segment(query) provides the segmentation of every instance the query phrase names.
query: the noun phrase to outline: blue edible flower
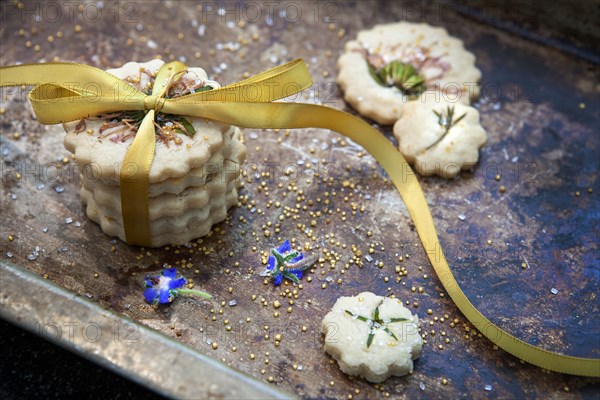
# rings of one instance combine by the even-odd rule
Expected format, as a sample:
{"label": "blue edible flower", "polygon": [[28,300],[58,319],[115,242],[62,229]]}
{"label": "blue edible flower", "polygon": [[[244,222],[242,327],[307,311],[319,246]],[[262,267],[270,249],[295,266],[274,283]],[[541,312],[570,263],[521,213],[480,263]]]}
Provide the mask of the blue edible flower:
{"label": "blue edible flower", "polygon": [[153,304],[167,304],[172,302],[176,296],[183,294],[194,294],[209,299],[213,297],[209,294],[201,291],[189,289],[181,289],[187,282],[184,277],[177,278],[177,268],[170,268],[163,271],[161,275],[153,276],[149,275],[145,277],[145,281],[147,289],[144,292],[144,297],[147,302]]}
{"label": "blue edible flower", "polygon": [[295,283],[298,283],[303,276],[304,271],[310,267],[316,259],[312,257],[307,258],[300,252],[292,249],[289,240],[287,240],[278,247],[271,250],[272,255],[269,255],[266,269],[262,275],[270,274],[271,277],[275,286],[279,286],[283,282],[284,278],[290,280]]}

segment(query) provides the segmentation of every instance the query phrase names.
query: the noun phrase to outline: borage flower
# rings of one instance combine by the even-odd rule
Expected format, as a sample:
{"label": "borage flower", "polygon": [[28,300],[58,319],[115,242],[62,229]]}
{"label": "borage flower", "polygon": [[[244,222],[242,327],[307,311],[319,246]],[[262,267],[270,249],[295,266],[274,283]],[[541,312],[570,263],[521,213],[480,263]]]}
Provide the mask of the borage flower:
{"label": "borage flower", "polygon": [[295,283],[299,283],[304,271],[312,265],[316,259],[315,257],[304,258],[303,254],[296,250],[292,250],[289,240],[287,240],[278,247],[271,250],[272,255],[269,255],[266,270],[260,276],[270,275],[275,286],[279,286],[285,278]]}
{"label": "borage flower", "polygon": [[187,282],[184,277],[177,278],[177,268],[170,268],[163,271],[161,275],[153,276],[147,275],[145,281],[147,289],[144,292],[145,299],[148,303],[155,304],[167,304],[172,302],[176,296],[187,294],[196,295],[204,298],[211,299],[212,297],[210,294],[196,290],[182,288]]}

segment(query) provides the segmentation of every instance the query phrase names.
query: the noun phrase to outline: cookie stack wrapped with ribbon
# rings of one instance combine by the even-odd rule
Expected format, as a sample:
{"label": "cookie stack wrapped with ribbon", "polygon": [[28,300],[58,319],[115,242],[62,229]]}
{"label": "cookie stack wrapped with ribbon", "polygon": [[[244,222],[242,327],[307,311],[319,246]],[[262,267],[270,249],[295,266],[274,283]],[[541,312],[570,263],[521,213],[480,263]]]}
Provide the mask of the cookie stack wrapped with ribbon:
{"label": "cookie stack wrapped with ribbon", "polygon": [[[169,244],[180,245],[207,234],[213,225],[225,219],[229,208],[237,203],[240,169],[245,160],[246,149],[241,140],[241,131],[236,127],[200,118],[157,113],[154,123],[156,142],[154,157],[148,176],[148,198],[151,247],[157,247]],[[88,217],[99,224],[104,232],[126,242],[126,237],[121,204],[121,179],[136,172],[137,165],[124,163],[125,156],[144,116],[144,111],[126,111],[101,115],[63,124],[66,134],[65,147],[74,154],[81,173],[81,195]],[[156,75],[163,63],[160,59],[145,63],[127,63],[123,67],[106,71],[146,92],[153,86]],[[205,71],[200,68],[188,68],[184,75],[178,78],[176,82],[165,82],[169,87],[167,97],[175,97],[220,87],[216,82],[208,80]]]}

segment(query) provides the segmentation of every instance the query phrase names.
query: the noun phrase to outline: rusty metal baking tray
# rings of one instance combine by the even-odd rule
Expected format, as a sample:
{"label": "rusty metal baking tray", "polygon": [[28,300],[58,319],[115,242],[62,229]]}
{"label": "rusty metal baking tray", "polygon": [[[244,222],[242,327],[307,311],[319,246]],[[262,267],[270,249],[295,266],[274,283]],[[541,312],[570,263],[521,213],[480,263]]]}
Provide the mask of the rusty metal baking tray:
{"label": "rusty metal baking tray", "polygon": [[[243,204],[195,247],[144,249],[128,246],[104,235],[85,215],[78,196],[79,174],[63,147],[61,127],[43,127],[34,120],[23,90],[1,92],[0,138],[2,189],[0,197],[0,316],[168,396],[180,398],[386,398],[593,398],[599,381],[544,372],[496,349],[467,323],[443,291],[420,245],[401,200],[372,158],[336,133],[310,129],[285,132],[245,130],[248,151]],[[305,58],[316,83],[298,101],[318,102],[349,111],[335,83],[336,62],[345,42],[375,24],[402,20],[421,21],[445,28],[475,54],[482,76],[481,122],[490,135],[477,167],[452,181],[434,178],[421,179],[452,269],[471,301],[498,325],[530,343],[576,356],[600,357],[598,314],[600,207],[599,122],[598,9],[587,2],[423,2],[419,1],[277,2],[84,2],[68,11],[71,2],[1,2],[0,65],[59,59],[107,68],[155,57],[184,58],[188,64],[206,67],[213,79],[227,84],[294,58]],[[323,351],[319,322],[338,297],[365,290],[394,295],[413,304],[430,335],[413,374],[375,385],[345,376]],[[327,262],[304,280],[293,305],[256,273],[262,269],[260,253],[287,237],[339,255],[335,268]],[[184,297],[168,307],[151,308],[141,297],[143,276],[160,270],[165,263],[178,266],[195,284],[216,296],[212,303]],[[351,245],[362,251],[365,267],[343,268],[352,256]],[[409,274],[396,284],[394,269],[401,254]],[[378,127],[394,143],[390,127]],[[277,311],[272,304],[276,299],[285,304]],[[284,337],[278,346],[273,339],[277,333]]]}

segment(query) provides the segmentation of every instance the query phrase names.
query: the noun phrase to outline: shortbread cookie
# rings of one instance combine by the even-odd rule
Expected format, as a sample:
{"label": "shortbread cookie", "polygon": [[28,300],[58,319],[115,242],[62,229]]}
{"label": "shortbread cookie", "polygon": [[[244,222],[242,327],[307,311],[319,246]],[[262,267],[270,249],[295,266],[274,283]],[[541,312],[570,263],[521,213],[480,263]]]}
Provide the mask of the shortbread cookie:
{"label": "shortbread cookie", "polygon": [[488,138],[486,132],[480,124],[478,109],[458,103],[437,102],[428,100],[424,102],[418,101],[412,102],[406,105],[404,115],[394,124],[393,131],[399,143],[399,150],[409,163],[413,164],[418,173],[422,175],[430,175],[435,174],[447,178],[455,177],[461,170],[469,169],[477,163],[479,155],[479,148],[483,146]]}
{"label": "shortbread cookie", "polygon": [[[236,187],[233,183],[230,191],[211,200],[211,202],[201,209],[191,209],[182,215],[175,217],[169,217],[150,223],[151,247],[158,247],[170,244],[177,245],[183,245],[194,239],[204,236],[209,232],[213,225],[222,221],[226,218],[228,209],[237,203],[238,192]],[[118,237],[125,242],[125,235],[123,227],[119,219],[108,216],[99,210],[92,197],[83,199],[86,194],[82,191],[82,198],[86,204],[86,211],[88,218],[100,225],[103,231],[108,235]]]}
{"label": "shortbread cookie", "polygon": [[[232,146],[234,153],[228,155],[232,158],[224,165],[214,164],[210,166],[211,174],[205,176],[202,184],[189,186],[180,189],[179,193],[165,193],[149,197],[149,217],[151,221],[167,216],[177,216],[192,208],[202,208],[215,196],[225,193],[230,183],[238,179],[240,166],[245,161],[245,147],[238,143],[238,146]],[[120,187],[116,185],[106,185],[82,177],[82,198],[89,198],[91,195],[98,206],[110,211],[112,217],[116,218],[121,215],[121,208]],[[157,185],[163,187],[168,180],[157,184],[149,185],[152,187]],[[83,196],[84,190],[87,196]],[[151,195],[154,190],[150,189]]]}
{"label": "shortbread cookie", "polygon": [[[74,153],[78,166],[96,179],[118,182],[120,170],[125,155],[131,144],[134,132],[126,132],[124,125],[119,123],[116,127],[106,129],[114,123],[110,118],[93,118],[63,124],[67,134],[64,143],[67,150]],[[196,133],[191,137],[184,134],[173,134],[173,139],[168,141],[157,141],[155,153],[149,174],[149,182],[154,183],[175,177],[180,177],[205,163],[223,144],[223,135],[234,135],[235,127],[204,119],[192,117],[185,117],[194,128]],[[146,63],[127,63],[122,68],[106,71],[122,79],[129,78],[133,80],[136,87],[143,88],[150,80],[148,73],[140,73],[140,69],[155,74],[163,63],[160,59]],[[201,68],[189,68],[188,72],[183,76],[182,81],[191,86],[196,82],[200,86],[204,81],[216,86],[212,81],[208,81],[205,71]]]}
{"label": "shortbread cookie", "polygon": [[[155,197],[166,193],[177,194],[191,186],[201,186],[214,179],[230,180],[236,178],[240,175],[240,170],[246,158],[246,148],[241,141],[241,133],[240,129],[236,128],[229,134],[223,135],[223,145],[217,148],[215,152],[211,154],[209,159],[198,167],[192,169],[184,175],[177,177],[168,178],[159,182],[149,183],[149,197]],[[83,170],[82,177],[82,183],[86,184],[88,189],[94,188],[111,190],[119,186],[118,170],[114,170],[114,175],[111,180],[99,179],[93,167],[89,167]]]}
{"label": "shortbread cookie", "polygon": [[444,28],[436,28],[423,23],[400,22],[386,25],[377,25],[371,30],[359,32],[357,39],[346,43],[344,54],[338,60],[339,73],[337,81],[343,90],[345,100],[362,115],[383,124],[393,124],[401,115],[406,104],[422,97],[433,98],[468,104],[479,95],[478,82],[481,76],[479,69],[475,67],[475,56],[465,49],[461,40],[451,37]]}
{"label": "shortbread cookie", "polygon": [[[175,217],[182,214],[191,209],[197,209],[205,206],[216,197],[224,194],[234,186],[238,187],[238,183],[232,180],[228,182],[224,181],[214,180],[201,187],[189,187],[178,194],[165,194],[155,197],[149,197],[149,215],[150,223],[165,217]],[[106,211],[112,218],[121,218],[122,212],[120,198],[120,192],[117,187],[112,191],[105,192],[97,190],[91,190],[82,185],[81,194],[83,199],[93,198],[96,205]]]}
{"label": "shortbread cookie", "polygon": [[369,292],[364,292],[354,297],[342,297],[338,299],[332,309],[322,321],[321,330],[325,335],[325,351],[335,358],[344,373],[354,376],[361,376],[371,382],[382,382],[391,376],[402,376],[413,371],[413,361],[421,355],[422,339],[418,331],[418,317],[403,306],[400,300],[379,296]]}

